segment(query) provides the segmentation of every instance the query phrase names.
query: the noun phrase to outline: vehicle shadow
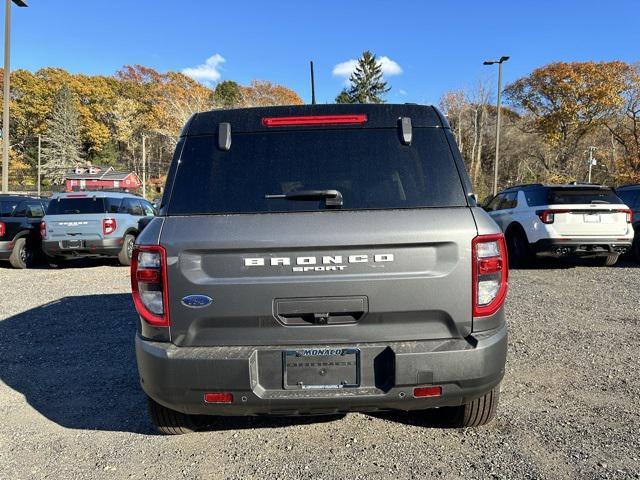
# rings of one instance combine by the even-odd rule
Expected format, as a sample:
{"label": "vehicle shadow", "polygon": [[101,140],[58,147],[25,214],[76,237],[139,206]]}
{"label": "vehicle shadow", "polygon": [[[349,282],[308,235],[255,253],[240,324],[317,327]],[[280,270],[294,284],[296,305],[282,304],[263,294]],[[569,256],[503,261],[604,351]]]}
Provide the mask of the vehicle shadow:
{"label": "vehicle shadow", "polygon": [[[24,396],[27,402],[42,415],[61,426],[68,428],[155,434],[147,415],[146,399],[138,383],[134,344],[137,316],[129,294],[107,294],[66,297],[10,317],[0,322],[0,380]],[[217,417],[211,423],[210,429],[221,430],[256,428],[274,428],[336,420],[341,416],[330,415],[319,417]]]}
{"label": "vehicle shadow", "polygon": [[560,270],[573,269],[577,267],[610,268],[640,268],[640,264],[632,259],[625,257],[621,257],[615,265],[607,267],[597,263],[596,259],[582,258],[576,258],[570,257],[568,258],[539,258],[525,266],[510,266],[510,270],[522,270],[526,271],[547,270]]}

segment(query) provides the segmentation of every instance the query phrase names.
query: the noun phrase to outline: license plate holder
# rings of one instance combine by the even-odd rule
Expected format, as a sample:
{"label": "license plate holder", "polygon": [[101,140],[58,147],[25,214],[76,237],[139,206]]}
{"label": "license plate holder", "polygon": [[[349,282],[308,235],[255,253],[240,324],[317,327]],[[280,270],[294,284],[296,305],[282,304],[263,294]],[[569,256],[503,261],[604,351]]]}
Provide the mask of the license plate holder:
{"label": "license plate holder", "polygon": [[80,240],[66,240],[68,241],[63,241],[62,246],[62,248],[67,249],[79,249],[84,247],[84,241]]}
{"label": "license plate holder", "polygon": [[355,388],[360,386],[360,351],[355,348],[308,348],[296,350],[283,351],[283,388],[289,390],[336,389],[347,388]]}

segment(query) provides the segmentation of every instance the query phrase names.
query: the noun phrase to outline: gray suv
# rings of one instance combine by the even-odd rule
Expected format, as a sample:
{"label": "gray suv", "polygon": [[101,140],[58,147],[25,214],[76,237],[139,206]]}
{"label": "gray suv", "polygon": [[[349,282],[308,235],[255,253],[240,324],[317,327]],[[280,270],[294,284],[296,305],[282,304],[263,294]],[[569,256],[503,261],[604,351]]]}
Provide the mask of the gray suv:
{"label": "gray suv", "polygon": [[504,237],[496,224],[476,203],[449,125],[437,108],[416,105],[311,105],[214,111],[194,115],[183,129],[169,172],[159,216],[151,220],[137,239],[131,266],[133,297],[139,316],[136,349],[141,386],[147,395],[151,419],[161,432],[171,434],[195,431],[209,415],[294,415],[393,410],[413,411],[416,416],[433,407],[442,407],[442,418],[457,426],[480,426],[494,418],[506,360],[507,334],[504,311],[508,272]]}
{"label": "gray suv", "polygon": [[151,203],[137,196],[128,193],[93,191],[53,194],[41,225],[42,248],[51,263],[59,264],[71,258],[88,257],[116,257],[122,265],[130,265],[134,242],[139,230],[138,224],[141,219],[154,216],[156,212]]}

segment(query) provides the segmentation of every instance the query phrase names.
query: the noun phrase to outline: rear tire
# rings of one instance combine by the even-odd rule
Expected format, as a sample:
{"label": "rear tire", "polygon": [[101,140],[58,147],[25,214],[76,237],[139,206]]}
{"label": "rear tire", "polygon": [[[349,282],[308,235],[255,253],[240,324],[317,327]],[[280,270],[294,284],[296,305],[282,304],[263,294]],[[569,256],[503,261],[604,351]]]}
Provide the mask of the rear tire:
{"label": "rear tire", "polygon": [[12,267],[18,269],[25,269],[29,268],[33,265],[34,257],[34,252],[32,247],[26,238],[19,238],[14,242],[14,246],[11,254],[9,258],[9,261]]}
{"label": "rear tire", "polygon": [[509,268],[518,267],[528,267],[532,262],[532,255],[528,240],[524,232],[519,228],[513,228],[507,233],[506,240],[509,259]]}
{"label": "rear tire", "polygon": [[152,399],[148,397],[148,412],[151,420],[155,428],[161,433],[165,435],[178,435],[192,433],[198,430],[198,426],[197,417],[172,410],[156,402]]}
{"label": "rear tire", "polygon": [[452,426],[460,428],[477,427],[485,425],[493,420],[496,414],[499,402],[500,385],[496,385],[492,390],[481,397],[455,408],[451,420]]}
{"label": "rear tire", "polygon": [[121,265],[126,266],[131,265],[131,259],[134,245],[135,241],[135,236],[130,234],[126,234],[124,238],[122,248],[118,255],[118,259]]}

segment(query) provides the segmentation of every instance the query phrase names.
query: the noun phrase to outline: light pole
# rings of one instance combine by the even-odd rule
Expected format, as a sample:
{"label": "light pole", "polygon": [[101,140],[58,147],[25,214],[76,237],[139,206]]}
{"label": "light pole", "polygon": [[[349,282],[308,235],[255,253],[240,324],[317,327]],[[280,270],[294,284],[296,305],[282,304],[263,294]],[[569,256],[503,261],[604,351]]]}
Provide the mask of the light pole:
{"label": "light pole", "polygon": [[483,62],[484,65],[489,65],[498,64],[498,81],[497,104],[496,140],[494,170],[493,196],[497,194],[498,186],[499,151],[500,143],[501,112],[502,68],[502,64],[510,58],[509,56],[503,56],[498,60],[492,60]]}
{"label": "light pole", "polygon": [[9,189],[8,184],[9,155],[10,143],[9,134],[10,130],[9,125],[10,73],[10,40],[11,18],[11,2],[15,3],[18,7],[27,7],[25,0],[5,0],[5,33],[4,56],[3,101],[3,117],[2,132],[3,148],[2,171],[2,192],[8,193]]}

